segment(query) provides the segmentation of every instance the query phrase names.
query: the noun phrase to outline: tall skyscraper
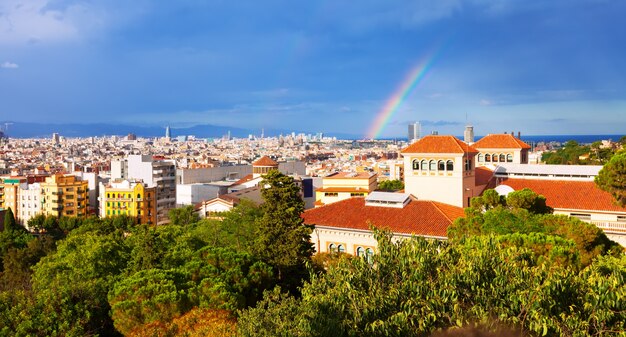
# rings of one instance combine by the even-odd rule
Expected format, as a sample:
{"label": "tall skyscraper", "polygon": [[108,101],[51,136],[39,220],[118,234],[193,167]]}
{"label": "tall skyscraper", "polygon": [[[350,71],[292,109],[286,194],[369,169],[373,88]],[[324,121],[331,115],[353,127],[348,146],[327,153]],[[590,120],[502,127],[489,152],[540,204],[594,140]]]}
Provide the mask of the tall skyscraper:
{"label": "tall skyscraper", "polygon": [[408,143],[412,143],[420,139],[421,137],[421,124],[418,122],[414,122],[416,123],[410,124],[408,126]]}
{"label": "tall skyscraper", "polygon": [[474,133],[473,126],[471,125],[466,125],[464,133],[464,142],[469,144],[474,142]]}
{"label": "tall skyscraper", "polygon": [[167,127],[166,125],[165,134],[165,138],[168,140],[172,139],[171,138],[171,130],[169,124]]}

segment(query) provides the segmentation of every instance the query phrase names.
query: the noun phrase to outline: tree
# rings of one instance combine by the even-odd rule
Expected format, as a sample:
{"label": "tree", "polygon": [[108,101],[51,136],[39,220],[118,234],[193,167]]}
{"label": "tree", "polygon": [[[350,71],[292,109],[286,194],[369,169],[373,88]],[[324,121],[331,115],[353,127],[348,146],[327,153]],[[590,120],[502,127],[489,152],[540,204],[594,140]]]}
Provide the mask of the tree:
{"label": "tree", "polygon": [[189,205],[181,208],[175,208],[170,210],[169,213],[170,224],[183,226],[191,224],[199,221],[199,216],[195,211],[193,205]]}
{"label": "tree", "polygon": [[24,230],[24,228],[18,224],[17,223],[11,207],[9,207],[6,211],[4,217],[4,231]]}
{"label": "tree", "polygon": [[603,167],[595,178],[595,182],[598,187],[603,190],[610,193],[613,197],[616,204],[622,207],[626,207],[626,153],[621,153],[613,156]]}
{"label": "tree", "polygon": [[378,188],[379,190],[388,191],[396,191],[404,189],[404,183],[400,180],[387,180],[383,181],[378,184]]}
{"label": "tree", "polygon": [[518,191],[510,192],[506,198],[506,203],[510,208],[515,209],[525,209],[532,213],[537,214],[545,214],[552,213],[553,209],[546,205],[546,199],[545,197],[534,192],[531,189],[525,188]]}
{"label": "tree", "polygon": [[263,214],[257,223],[256,241],[252,249],[255,254],[276,270],[278,281],[288,291],[295,293],[303,280],[308,274],[306,270],[306,264],[310,262],[314,250],[310,239],[311,227],[304,225],[300,214],[304,211],[304,203],[300,196],[300,190],[294,183],[293,178],[286,176],[276,170],[271,170],[264,177],[262,184],[266,187],[262,191],[264,202],[262,206]]}

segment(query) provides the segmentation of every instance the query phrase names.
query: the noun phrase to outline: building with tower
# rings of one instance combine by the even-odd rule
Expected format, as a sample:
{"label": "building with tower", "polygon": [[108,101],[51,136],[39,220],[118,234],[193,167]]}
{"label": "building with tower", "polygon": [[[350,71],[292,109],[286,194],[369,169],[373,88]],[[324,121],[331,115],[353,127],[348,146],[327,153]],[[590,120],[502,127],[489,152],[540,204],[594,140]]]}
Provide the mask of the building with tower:
{"label": "building with tower", "polygon": [[404,167],[405,191],[421,200],[431,200],[441,202],[459,207],[468,207],[471,198],[478,195],[475,179],[475,158],[478,152],[474,147],[465,143],[453,136],[429,135],[410,145],[400,152],[404,158]]}
{"label": "building with tower", "polygon": [[466,125],[464,132],[464,142],[470,144],[474,143],[474,130],[473,126],[469,125]]}

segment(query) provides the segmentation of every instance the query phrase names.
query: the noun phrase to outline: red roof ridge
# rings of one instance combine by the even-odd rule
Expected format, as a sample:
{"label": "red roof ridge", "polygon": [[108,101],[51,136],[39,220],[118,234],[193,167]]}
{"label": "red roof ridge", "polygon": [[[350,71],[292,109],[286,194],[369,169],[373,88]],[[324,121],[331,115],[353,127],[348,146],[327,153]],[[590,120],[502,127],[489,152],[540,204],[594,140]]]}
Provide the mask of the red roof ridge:
{"label": "red roof ridge", "polygon": [[[457,218],[453,219],[443,210],[442,210],[441,206],[446,205],[444,206],[458,207],[456,206],[455,206],[447,204],[434,201],[430,201],[441,214],[452,223]],[[462,211],[462,208],[461,209]]]}
{"label": "red roof ridge", "polygon": [[266,155],[267,156],[264,156],[252,163],[253,166],[270,166],[275,167],[273,166],[278,166],[279,164]]}
{"label": "red roof ridge", "polygon": [[467,144],[456,137],[451,135],[429,135],[424,137],[402,150],[401,153],[479,153],[473,146]]}

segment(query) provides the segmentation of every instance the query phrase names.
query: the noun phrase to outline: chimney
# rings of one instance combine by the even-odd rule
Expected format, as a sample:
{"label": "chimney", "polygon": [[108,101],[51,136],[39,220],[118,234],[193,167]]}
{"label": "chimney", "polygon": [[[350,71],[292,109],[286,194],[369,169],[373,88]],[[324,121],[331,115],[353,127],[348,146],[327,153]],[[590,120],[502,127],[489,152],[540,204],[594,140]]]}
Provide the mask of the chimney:
{"label": "chimney", "polygon": [[518,137],[517,138],[521,140],[521,131],[518,131]]}
{"label": "chimney", "polygon": [[504,134],[505,135],[509,134],[505,131]]}

